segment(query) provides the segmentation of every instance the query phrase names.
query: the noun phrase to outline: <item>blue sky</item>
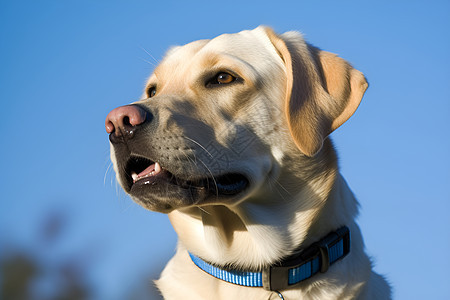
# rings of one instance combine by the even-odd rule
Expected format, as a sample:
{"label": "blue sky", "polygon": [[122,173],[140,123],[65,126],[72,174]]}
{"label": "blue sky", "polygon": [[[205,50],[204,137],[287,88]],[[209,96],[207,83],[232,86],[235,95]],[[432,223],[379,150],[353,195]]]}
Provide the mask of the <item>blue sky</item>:
{"label": "blue sky", "polygon": [[[55,283],[51,268],[70,257],[83,257],[86,278],[96,299],[122,299],[132,290],[138,290],[147,283],[146,278],[156,275],[174,252],[176,237],[165,215],[146,211],[131,201],[117,186],[109,163],[109,143],[104,128],[104,118],[112,108],[139,99],[146,77],[170,46],[256,27],[261,24],[272,26],[278,32],[297,30],[302,31],[309,42],[323,49],[340,54],[368,77],[370,86],[356,114],[332,135],[340,155],[341,171],[360,201],[361,209],[359,220],[369,254],[373,256],[377,271],[386,275],[393,284],[395,299],[450,299],[448,272],[450,268],[450,140],[448,131],[450,112],[450,1],[319,1],[225,1],[158,1],[1,1],[0,6],[0,126],[3,136],[0,149],[0,257],[21,249],[40,260],[47,272],[36,285],[41,294],[51,293]],[[42,229],[48,219],[63,224],[57,242],[43,242]]]}

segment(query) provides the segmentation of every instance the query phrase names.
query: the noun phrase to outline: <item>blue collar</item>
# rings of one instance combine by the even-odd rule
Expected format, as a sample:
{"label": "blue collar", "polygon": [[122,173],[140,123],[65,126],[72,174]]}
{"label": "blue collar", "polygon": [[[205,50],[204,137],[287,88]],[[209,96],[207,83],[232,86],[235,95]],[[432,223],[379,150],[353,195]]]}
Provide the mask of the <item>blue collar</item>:
{"label": "blue collar", "polygon": [[319,272],[323,273],[327,271],[330,265],[343,258],[350,252],[350,230],[345,226],[335,231],[330,233],[325,237],[304,250],[297,253],[285,259],[279,263],[268,267],[261,272],[250,272],[217,267],[188,252],[195,265],[207,273],[219,279],[238,285],[250,287],[262,287],[267,290],[276,291],[285,289],[309,278]]}

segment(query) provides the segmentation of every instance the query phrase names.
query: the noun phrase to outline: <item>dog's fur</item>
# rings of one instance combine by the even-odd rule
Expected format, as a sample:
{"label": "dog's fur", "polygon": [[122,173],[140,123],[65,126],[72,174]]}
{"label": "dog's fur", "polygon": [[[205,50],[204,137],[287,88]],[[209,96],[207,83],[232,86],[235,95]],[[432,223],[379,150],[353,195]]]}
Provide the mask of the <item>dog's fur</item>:
{"label": "dog's fur", "polygon": [[[112,146],[111,156],[119,182],[135,201],[148,209],[167,213],[179,237],[177,252],[167,265],[157,283],[165,299],[278,299],[278,294],[260,288],[243,287],[216,279],[195,266],[188,256],[187,250],[209,262],[222,266],[232,266],[244,270],[259,270],[292,254],[300,248],[305,248],[343,225],[348,226],[351,232],[351,251],[347,257],[331,266],[329,270],[281,292],[286,299],[390,299],[390,288],[383,278],[372,271],[371,262],[365,252],[360,230],[355,222],[358,203],[339,172],[336,154],[328,135],[342,124],[355,112],[368,85],[363,75],[340,57],[307,44],[298,32],[290,32],[280,35],[265,27],[259,27],[254,30],[220,36],[211,40],[202,40],[171,49],[148,81],[145,95],[136,104],[151,115],[151,120],[139,125],[134,137],[123,144]],[[235,194],[226,195],[185,188],[157,183],[144,189],[134,190],[126,183],[125,164],[131,155],[143,156],[157,162],[174,176],[189,180],[208,178],[209,185],[219,184],[213,181],[224,173],[240,173],[249,181],[245,189]],[[220,71],[234,75],[236,80],[228,84],[210,83]]]}

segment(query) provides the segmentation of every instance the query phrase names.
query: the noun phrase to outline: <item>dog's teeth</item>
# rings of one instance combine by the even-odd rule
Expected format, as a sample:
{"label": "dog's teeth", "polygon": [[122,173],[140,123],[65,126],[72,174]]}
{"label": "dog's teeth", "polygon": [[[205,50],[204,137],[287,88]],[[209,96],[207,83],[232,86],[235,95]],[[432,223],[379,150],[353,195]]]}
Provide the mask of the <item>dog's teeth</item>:
{"label": "dog's teeth", "polygon": [[157,162],[155,162],[155,168],[154,173],[157,174],[161,171],[161,167],[159,163]]}
{"label": "dog's teeth", "polygon": [[136,172],[132,172],[131,175],[133,182],[137,182],[137,181],[148,177],[155,176],[162,171],[162,169],[159,163],[155,163],[149,166],[144,170],[138,174]]}

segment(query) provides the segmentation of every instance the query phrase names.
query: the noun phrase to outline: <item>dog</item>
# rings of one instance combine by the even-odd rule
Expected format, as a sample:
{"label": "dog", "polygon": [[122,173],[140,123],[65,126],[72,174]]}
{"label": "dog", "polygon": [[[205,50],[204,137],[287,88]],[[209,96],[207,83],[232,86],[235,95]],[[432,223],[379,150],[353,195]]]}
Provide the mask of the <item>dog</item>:
{"label": "dog", "polygon": [[148,80],[144,94],[139,101],[114,109],[108,114],[105,124],[111,146],[111,158],[119,183],[135,202],[147,209],[167,214],[179,238],[176,253],[166,266],[156,284],[165,299],[391,299],[390,286],[384,278],[373,271],[371,261],[365,252],[360,230],[355,220],[358,210],[357,201],[339,171],[337,159],[329,134],[346,122],[358,107],[368,85],[364,75],[338,56],[308,44],[298,32],[276,33],[268,27],[261,26],[257,29],[222,35],[210,40],[200,40],[170,49]]}

